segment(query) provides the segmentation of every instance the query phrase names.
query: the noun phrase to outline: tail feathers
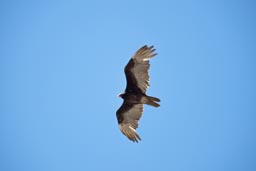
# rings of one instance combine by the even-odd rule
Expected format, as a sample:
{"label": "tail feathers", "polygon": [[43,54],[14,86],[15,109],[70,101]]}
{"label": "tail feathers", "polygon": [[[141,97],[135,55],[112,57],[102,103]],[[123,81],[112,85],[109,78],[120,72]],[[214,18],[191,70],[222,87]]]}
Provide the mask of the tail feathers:
{"label": "tail feathers", "polygon": [[145,96],[147,97],[143,98],[143,102],[148,105],[155,106],[153,107],[158,107],[161,105],[155,102],[160,102],[160,99],[159,99],[155,97],[149,96]]}
{"label": "tail feathers", "polygon": [[152,101],[160,102],[160,99],[157,98],[152,96],[146,96]]}
{"label": "tail feathers", "polygon": [[157,103],[153,101],[148,101],[146,104],[156,107],[157,107],[161,106]]}

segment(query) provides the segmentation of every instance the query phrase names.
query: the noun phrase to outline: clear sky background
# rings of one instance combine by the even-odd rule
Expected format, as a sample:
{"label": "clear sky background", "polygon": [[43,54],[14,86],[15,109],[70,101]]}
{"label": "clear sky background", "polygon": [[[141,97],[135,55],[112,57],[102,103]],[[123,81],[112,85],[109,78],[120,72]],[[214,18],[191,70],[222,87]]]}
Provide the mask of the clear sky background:
{"label": "clear sky background", "polygon": [[[256,68],[256,3],[252,0],[223,0],[205,1],[201,0],[157,1],[134,0],[126,1],[86,1],[82,0],[66,1],[0,1],[0,139],[0,171],[91,171],[95,170],[128,171],[134,170],[161,171],[256,171],[256,90]],[[146,106],[138,131],[143,140],[137,144],[130,141],[119,131],[115,113],[122,103],[122,99],[117,98],[117,94],[124,91],[126,84],[123,68],[136,50],[146,44],[155,46],[159,55],[151,60],[150,77],[151,85],[147,94],[161,98],[161,108]]]}

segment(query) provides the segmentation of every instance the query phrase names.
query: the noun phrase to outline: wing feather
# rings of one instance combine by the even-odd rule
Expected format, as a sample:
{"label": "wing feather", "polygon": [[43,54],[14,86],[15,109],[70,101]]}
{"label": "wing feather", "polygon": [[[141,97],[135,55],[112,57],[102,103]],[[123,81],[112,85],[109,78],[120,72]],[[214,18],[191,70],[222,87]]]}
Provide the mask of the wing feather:
{"label": "wing feather", "polygon": [[141,118],[143,110],[143,104],[128,105],[130,107],[127,107],[127,105],[125,102],[123,104],[117,112],[117,117],[119,124],[119,128],[124,135],[129,139],[134,142],[138,142],[138,140],[142,140],[141,139],[139,135],[136,131],[135,129],[138,128],[138,123],[140,118]]}
{"label": "wing feather", "polygon": [[148,46],[144,45],[146,46],[141,47],[133,56],[125,68],[125,70],[127,81],[127,86],[126,90],[128,91],[129,89],[133,90],[137,90],[136,87],[143,93],[146,93],[146,91],[149,86],[149,81],[150,77],[149,76],[148,71],[150,67],[149,61],[150,59],[151,58],[157,55],[157,53],[154,53],[155,50],[153,46],[148,47]]}

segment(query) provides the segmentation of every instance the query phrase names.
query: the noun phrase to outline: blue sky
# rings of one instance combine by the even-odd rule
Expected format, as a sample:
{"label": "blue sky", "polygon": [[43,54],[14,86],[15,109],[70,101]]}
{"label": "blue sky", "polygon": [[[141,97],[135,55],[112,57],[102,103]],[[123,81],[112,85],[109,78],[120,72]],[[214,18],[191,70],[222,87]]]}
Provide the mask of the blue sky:
{"label": "blue sky", "polygon": [[[256,22],[255,1],[239,0],[192,1],[188,0],[172,1],[111,1],[17,1],[0,1],[0,46],[0,169],[6,171],[54,171],[117,170],[128,171],[132,170],[193,171],[254,171],[256,167],[256,138],[255,134],[256,94],[255,90],[256,38]],[[131,142],[119,132],[115,113],[123,101],[116,96],[125,89],[126,84],[123,69],[134,52],[144,44],[156,46],[158,54],[151,62],[150,74],[151,85],[147,94],[161,98],[161,107],[157,109],[146,105],[138,131],[143,140],[137,144]]]}

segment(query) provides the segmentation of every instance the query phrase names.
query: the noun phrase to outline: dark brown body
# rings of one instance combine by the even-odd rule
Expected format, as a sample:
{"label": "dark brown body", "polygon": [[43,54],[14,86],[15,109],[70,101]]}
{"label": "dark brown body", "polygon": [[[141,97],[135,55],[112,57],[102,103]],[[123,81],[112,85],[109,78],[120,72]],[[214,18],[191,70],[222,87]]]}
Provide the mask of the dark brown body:
{"label": "dark brown body", "polygon": [[145,104],[156,107],[161,106],[156,102],[161,102],[158,98],[146,95],[146,91],[149,86],[149,76],[148,72],[150,65],[148,60],[156,55],[154,52],[153,46],[148,47],[146,46],[141,47],[130,60],[124,69],[126,77],[127,83],[126,87],[125,92],[119,95],[124,101],[121,107],[117,110],[116,114],[120,130],[125,135],[131,140],[137,143],[140,138],[138,134],[137,134],[135,130],[138,126],[138,122],[142,114],[143,110],[143,105]]}

